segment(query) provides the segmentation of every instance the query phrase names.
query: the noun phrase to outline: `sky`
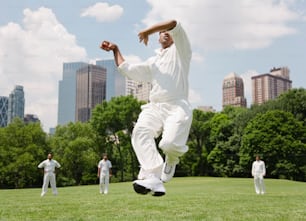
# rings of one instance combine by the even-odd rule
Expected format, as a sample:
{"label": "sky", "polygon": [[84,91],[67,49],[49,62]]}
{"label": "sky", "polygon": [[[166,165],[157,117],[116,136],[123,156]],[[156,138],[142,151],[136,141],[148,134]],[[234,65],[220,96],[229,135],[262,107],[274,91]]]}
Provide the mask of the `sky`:
{"label": "sky", "polygon": [[82,0],[0,0],[0,96],[9,96],[16,85],[23,85],[25,95],[25,114],[34,114],[38,116],[45,131],[57,126],[58,96],[58,86],[62,76],[64,62],[82,61],[94,64],[96,60],[113,58],[111,52],[102,51],[99,46],[103,40],[109,40],[119,45],[120,49],[127,61],[134,62],[143,61],[154,55],[154,50],[159,47],[157,34],[150,36],[148,45],[140,44],[137,35],[140,31],[158,22],[174,19],[180,22],[188,34],[192,47],[193,54],[189,76],[189,98],[193,107],[204,106],[211,106],[217,111],[222,111],[222,82],[227,75],[233,72],[243,78],[248,107],[252,104],[251,95],[251,76],[268,73],[274,67],[289,67],[293,88],[306,88],[306,0],[147,0],[112,0],[106,1]]}

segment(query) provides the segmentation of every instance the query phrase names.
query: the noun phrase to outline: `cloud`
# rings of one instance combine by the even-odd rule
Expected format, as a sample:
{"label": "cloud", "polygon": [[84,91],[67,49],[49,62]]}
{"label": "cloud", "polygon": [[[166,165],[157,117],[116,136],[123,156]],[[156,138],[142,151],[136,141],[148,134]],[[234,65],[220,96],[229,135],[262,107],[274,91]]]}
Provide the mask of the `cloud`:
{"label": "cloud", "polygon": [[85,60],[87,56],[85,49],[77,45],[75,36],[69,33],[65,28],[57,19],[51,9],[42,7],[35,11],[28,9],[23,10],[24,17],[22,25],[12,22],[0,27],[0,46],[1,50],[0,57],[0,62],[1,66],[0,71],[0,87],[2,96],[8,96],[13,89],[15,85],[23,85],[25,94],[25,114],[34,114],[39,117],[46,132],[48,128],[56,126],[57,113],[58,87],[58,81],[61,80],[63,62],[68,62]]}
{"label": "cloud", "polygon": [[302,21],[304,17],[299,13],[291,8],[295,1],[289,0],[271,0],[259,1],[229,0],[225,1],[205,0],[194,0],[190,1],[180,0],[170,0],[166,1],[156,0],[147,0],[148,4],[152,7],[150,11],[142,22],[147,26],[163,20],[174,19],[181,21],[185,28],[189,33],[190,39],[193,46],[206,50],[209,49],[250,49],[265,48],[272,44],[275,39],[296,33],[296,30],[290,26],[290,22]]}
{"label": "cloud", "polygon": [[120,18],[124,11],[122,7],[118,5],[113,5],[111,6],[107,3],[102,3],[100,2],[83,10],[82,14],[81,12],[81,17],[93,17],[99,22],[112,22]]}

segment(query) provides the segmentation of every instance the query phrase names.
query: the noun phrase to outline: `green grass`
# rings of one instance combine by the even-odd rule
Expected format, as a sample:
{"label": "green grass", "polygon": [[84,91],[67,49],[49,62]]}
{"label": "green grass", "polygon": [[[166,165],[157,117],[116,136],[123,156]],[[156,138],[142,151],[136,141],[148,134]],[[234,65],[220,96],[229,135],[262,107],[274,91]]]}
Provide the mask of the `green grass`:
{"label": "green grass", "polygon": [[166,195],[162,197],[154,197],[150,195],[139,195],[134,193],[131,182],[121,183],[111,183],[108,195],[100,195],[98,185],[72,187],[58,188],[59,196],[53,196],[50,189],[45,197],[40,197],[40,189],[0,190],[0,221],[7,221],[34,221],[38,220],[85,221],[114,221],[118,220],[131,221],[172,221],[198,221],[207,220],[211,221],[252,220],[284,221],[289,220],[295,221],[306,220],[306,183],[283,180],[265,179],[267,193],[263,195],[255,195],[252,179],[198,177],[190,177],[188,178],[175,178],[170,182],[165,184],[167,191]]}

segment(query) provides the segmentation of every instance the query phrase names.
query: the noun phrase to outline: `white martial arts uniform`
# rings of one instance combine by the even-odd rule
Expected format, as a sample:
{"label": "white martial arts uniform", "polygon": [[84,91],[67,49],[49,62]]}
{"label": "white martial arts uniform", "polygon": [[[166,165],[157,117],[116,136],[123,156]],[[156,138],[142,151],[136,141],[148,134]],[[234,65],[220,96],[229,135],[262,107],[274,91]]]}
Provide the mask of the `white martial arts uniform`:
{"label": "white martial arts uniform", "polygon": [[56,195],[58,194],[56,186],[56,182],[55,167],[58,168],[62,167],[61,166],[56,160],[50,159],[52,160],[47,159],[43,161],[38,165],[38,168],[44,168],[44,174],[42,190],[41,196],[44,196],[47,192],[49,184],[49,181],[52,189],[53,194]]}
{"label": "white martial arts uniform", "polygon": [[119,72],[131,79],[141,82],[149,82],[153,85],[150,94],[150,102],[142,106],[142,110],[133,131],[132,138],[132,144],[141,166],[141,171],[145,174],[153,174],[159,178],[160,176],[163,164],[163,159],[157,150],[154,138],[157,138],[162,132],[162,138],[159,145],[173,165],[179,162],[179,157],[183,155],[189,149],[186,145],[192,120],[192,110],[188,100],[188,89],[189,91],[188,81],[189,69],[192,53],[188,37],[179,22],[171,31],[168,31],[172,37],[174,42],[170,47],[156,50],[156,56],[150,58],[145,62],[138,64],[130,64],[125,61],[118,67]]}
{"label": "white martial arts uniform", "polygon": [[264,161],[260,160],[257,160],[253,162],[252,167],[252,176],[254,177],[254,181],[255,191],[257,194],[264,194],[265,192],[264,177],[266,173],[266,170]]}
{"label": "white martial arts uniform", "polygon": [[112,165],[110,161],[108,160],[103,160],[105,159],[101,160],[100,160],[98,164],[98,168],[100,169],[99,181],[100,187],[100,191],[101,195],[102,193],[106,194],[108,193],[109,181],[110,174],[109,172],[112,167]]}

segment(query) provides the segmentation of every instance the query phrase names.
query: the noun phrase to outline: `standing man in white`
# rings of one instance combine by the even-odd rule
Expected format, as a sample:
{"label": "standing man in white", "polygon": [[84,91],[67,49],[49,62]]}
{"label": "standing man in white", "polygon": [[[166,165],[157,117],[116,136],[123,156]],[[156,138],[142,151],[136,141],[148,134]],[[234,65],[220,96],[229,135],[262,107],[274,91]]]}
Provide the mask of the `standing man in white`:
{"label": "standing man in white", "polygon": [[[145,82],[149,82],[153,85],[150,94],[150,102],[142,106],[142,111],[139,116],[132,135],[132,144],[141,167],[138,176],[138,180],[133,181],[134,190],[140,194],[145,194],[152,192],[152,196],[162,196],[166,193],[163,183],[169,181],[174,175],[176,166],[179,162],[179,157],[188,151],[188,146],[186,145],[192,120],[192,109],[188,101],[188,94],[189,88],[188,84],[189,69],[192,53],[189,40],[181,24],[175,20],[171,20],[156,24],[138,33],[139,41],[147,45],[149,40],[149,36],[155,33],[159,33],[159,42],[162,47],[156,50],[156,55],[141,63],[137,64],[130,64],[126,62],[117,45],[108,41],[103,41],[100,48],[107,51],[113,51],[116,64],[120,73],[136,81]],[[156,147],[155,139],[162,134],[162,138],[158,145],[162,150],[165,155],[165,162]]]}
{"label": "standing man in white", "polygon": [[255,189],[256,194],[264,194],[265,192],[264,177],[266,174],[266,170],[264,161],[261,160],[259,155],[257,155],[255,160],[252,165],[252,176],[254,177],[254,181]]}
{"label": "standing man in white", "polygon": [[108,157],[106,153],[104,153],[102,157],[102,160],[99,161],[98,166],[98,172],[97,176],[99,177],[99,181],[100,193],[103,194],[108,194],[109,180],[112,175],[112,169],[111,171],[112,165],[110,160],[108,160]]}
{"label": "standing man in white", "polygon": [[38,166],[38,168],[43,168],[44,172],[44,174],[42,190],[41,196],[44,196],[47,192],[49,184],[50,183],[52,189],[53,195],[57,195],[58,194],[56,186],[56,173],[55,168],[60,168],[61,166],[57,161],[52,159],[53,157],[51,153],[49,153],[46,160],[42,161]]}

